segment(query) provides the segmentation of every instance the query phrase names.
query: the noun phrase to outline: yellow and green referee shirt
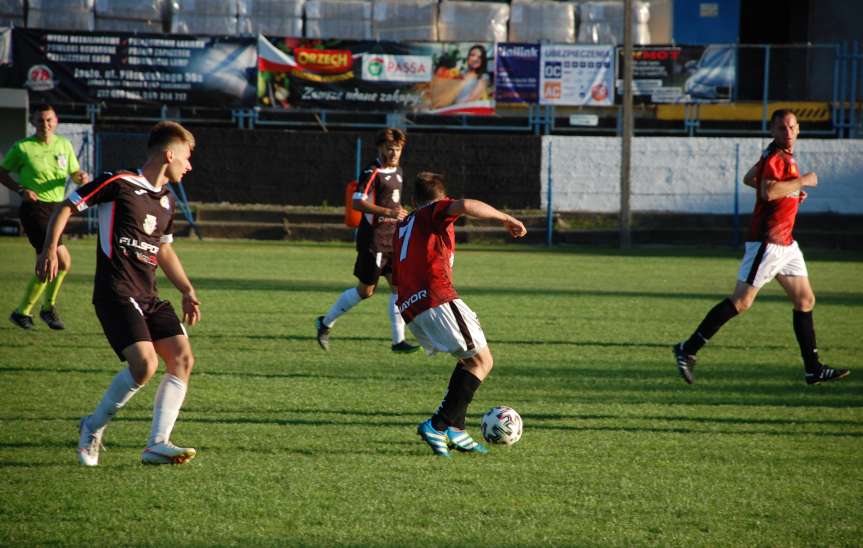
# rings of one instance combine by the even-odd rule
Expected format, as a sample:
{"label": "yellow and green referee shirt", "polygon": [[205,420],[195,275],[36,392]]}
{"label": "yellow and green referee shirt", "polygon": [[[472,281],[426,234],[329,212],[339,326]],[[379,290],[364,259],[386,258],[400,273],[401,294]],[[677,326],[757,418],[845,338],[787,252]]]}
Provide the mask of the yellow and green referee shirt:
{"label": "yellow and green referee shirt", "polygon": [[67,177],[79,171],[80,167],[70,141],[62,136],[54,135],[51,144],[40,142],[35,135],[15,143],[6,154],[1,165],[6,171],[18,173],[21,185],[37,194],[39,201],[53,203],[63,201]]}

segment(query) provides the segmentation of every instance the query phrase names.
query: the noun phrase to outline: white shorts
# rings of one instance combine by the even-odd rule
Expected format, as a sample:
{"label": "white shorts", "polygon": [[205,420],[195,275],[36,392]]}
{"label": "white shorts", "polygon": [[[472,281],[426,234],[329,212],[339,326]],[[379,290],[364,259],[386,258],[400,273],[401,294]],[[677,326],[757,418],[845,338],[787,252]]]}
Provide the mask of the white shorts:
{"label": "white shorts", "polygon": [[455,300],[424,311],[415,317],[408,325],[410,330],[423,347],[429,356],[442,352],[448,353],[458,358],[471,358],[488,345],[476,314],[460,299]]}
{"label": "white shorts", "polygon": [[763,242],[746,242],[744,255],[738,275],[738,280],[746,283],[756,288],[760,288],[778,275],[791,276],[809,276],[802,253],[796,241],[787,246]]}

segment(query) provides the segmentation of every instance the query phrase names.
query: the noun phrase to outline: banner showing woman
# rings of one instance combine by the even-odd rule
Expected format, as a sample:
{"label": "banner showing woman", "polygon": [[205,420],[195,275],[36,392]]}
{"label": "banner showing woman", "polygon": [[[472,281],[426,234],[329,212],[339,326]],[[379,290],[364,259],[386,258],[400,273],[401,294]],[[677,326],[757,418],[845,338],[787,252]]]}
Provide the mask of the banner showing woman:
{"label": "banner showing woman", "polygon": [[394,111],[441,114],[494,114],[493,60],[489,53],[490,44],[450,43],[403,43],[380,41],[318,40],[290,38],[271,40],[259,37],[258,102],[260,106],[280,109],[299,108],[376,111],[381,112]]}

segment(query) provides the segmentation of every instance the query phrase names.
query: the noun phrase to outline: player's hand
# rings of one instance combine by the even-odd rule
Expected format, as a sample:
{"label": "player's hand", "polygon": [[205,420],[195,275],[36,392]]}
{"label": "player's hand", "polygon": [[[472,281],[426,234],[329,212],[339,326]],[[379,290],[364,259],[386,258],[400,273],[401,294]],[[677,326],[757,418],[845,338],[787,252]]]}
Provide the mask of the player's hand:
{"label": "player's hand", "polygon": [[808,195],[805,191],[801,190],[799,193],[799,203],[801,203],[805,201],[807,199]]}
{"label": "player's hand", "polygon": [[818,183],[818,178],[815,172],[808,172],[801,177],[802,181],[802,186],[807,187],[816,187]]}
{"label": "player's hand", "polygon": [[29,189],[24,189],[24,191],[21,196],[23,200],[30,202],[37,202],[38,200],[38,195],[33,191]]}
{"label": "player's hand", "polygon": [[45,248],[36,259],[35,272],[38,279],[43,282],[48,282],[53,281],[57,274],[59,267],[59,260],[58,260],[56,248]]}
{"label": "player's hand", "polygon": [[404,219],[404,218],[408,216],[408,211],[399,205],[395,206],[397,207],[391,209],[391,217],[400,221]]}
{"label": "player's hand", "polygon": [[193,326],[201,319],[200,302],[197,298],[195,291],[192,289],[184,294],[183,292],[182,299],[183,321],[188,325]]}
{"label": "player's hand", "polygon": [[508,230],[512,237],[516,238],[520,238],[526,235],[527,231],[525,227],[522,222],[515,218],[510,216],[508,219],[504,221],[504,227]]}

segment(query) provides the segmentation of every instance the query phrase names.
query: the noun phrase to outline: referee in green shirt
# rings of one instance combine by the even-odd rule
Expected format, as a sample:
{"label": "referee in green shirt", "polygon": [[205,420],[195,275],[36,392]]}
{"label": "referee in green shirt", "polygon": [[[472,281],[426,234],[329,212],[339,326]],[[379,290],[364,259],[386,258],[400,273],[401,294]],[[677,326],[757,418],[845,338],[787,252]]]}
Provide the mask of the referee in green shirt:
{"label": "referee in green shirt", "polygon": [[[41,252],[45,238],[46,227],[55,206],[64,200],[65,183],[69,175],[76,184],[84,184],[90,181],[89,175],[81,170],[70,141],[62,136],[54,135],[59,120],[52,106],[46,105],[33,110],[30,120],[36,131],[35,135],[16,142],[5,155],[0,166],[0,183],[18,194],[22,199],[19,214],[22,225],[37,255]],[[57,277],[49,283],[43,283],[34,275],[29,282],[22,300],[9,318],[14,324],[24,329],[30,329],[34,326],[31,310],[44,292],[45,296],[39,316],[52,329],[65,329],[57,313],[55,305],[61,285],[71,266],[71,257],[67,248],[61,244],[58,249],[59,269]],[[9,174],[18,173],[20,183],[15,182]]]}

